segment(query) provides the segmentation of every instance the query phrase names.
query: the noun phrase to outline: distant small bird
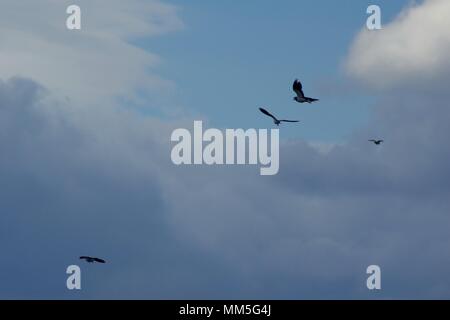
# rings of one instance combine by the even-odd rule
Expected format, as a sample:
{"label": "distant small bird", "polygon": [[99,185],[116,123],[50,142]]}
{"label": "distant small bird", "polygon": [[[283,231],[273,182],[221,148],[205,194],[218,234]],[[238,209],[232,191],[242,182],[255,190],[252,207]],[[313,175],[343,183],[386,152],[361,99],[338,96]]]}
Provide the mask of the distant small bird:
{"label": "distant small bird", "polygon": [[89,263],[95,263],[93,262],[102,263],[106,263],[106,261],[102,259],[98,258],[85,256],[81,256],[80,259],[83,260],[84,260]]}
{"label": "distant small bird", "polygon": [[262,108],[259,108],[260,111],[264,114],[270,117],[274,120],[274,123],[278,126],[283,122],[296,123],[300,121],[295,120],[278,120],[276,117],[271,114],[266,110]]}
{"label": "distant small bird", "polygon": [[372,142],[377,145],[381,145],[382,142],[383,144],[384,140],[375,140],[373,139],[368,141]]}
{"label": "distant small bird", "polygon": [[319,99],[312,98],[308,97],[305,97],[303,90],[302,83],[297,79],[296,79],[293,85],[293,89],[294,91],[297,95],[298,96],[294,97],[294,100],[300,103],[312,103],[316,101],[319,101]]}

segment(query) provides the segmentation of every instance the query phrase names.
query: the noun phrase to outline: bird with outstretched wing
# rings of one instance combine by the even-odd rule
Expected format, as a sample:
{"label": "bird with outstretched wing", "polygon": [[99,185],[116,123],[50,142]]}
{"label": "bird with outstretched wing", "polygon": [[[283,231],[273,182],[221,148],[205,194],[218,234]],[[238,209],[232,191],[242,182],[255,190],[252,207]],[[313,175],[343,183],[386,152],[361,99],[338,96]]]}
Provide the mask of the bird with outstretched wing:
{"label": "bird with outstretched wing", "polygon": [[304,95],[302,83],[297,79],[294,82],[293,86],[293,90],[296,94],[298,96],[294,97],[294,100],[300,103],[312,103],[320,100],[318,99],[307,97]]}
{"label": "bird with outstretched wing", "polygon": [[80,259],[83,260],[84,260],[89,263],[95,263],[95,262],[104,264],[105,262],[106,264],[106,261],[102,259],[94,257],[85,256],[81,256]]}
{"label": "bird with outstretched wing", "polygon": [[377,145],[381,145],[382,142],[383,144],[384,140],[378,140],[372,139],[367,141],[372,142]]}
{"label": "bird with outstretched wing", "polygon": [[263,108],[259,108],[260,111],[264,114],[272,118],[274,122],[278,127],[282,122],[295,123],[300,122],[297,120],[280,120],[278,119],[269,112]]}

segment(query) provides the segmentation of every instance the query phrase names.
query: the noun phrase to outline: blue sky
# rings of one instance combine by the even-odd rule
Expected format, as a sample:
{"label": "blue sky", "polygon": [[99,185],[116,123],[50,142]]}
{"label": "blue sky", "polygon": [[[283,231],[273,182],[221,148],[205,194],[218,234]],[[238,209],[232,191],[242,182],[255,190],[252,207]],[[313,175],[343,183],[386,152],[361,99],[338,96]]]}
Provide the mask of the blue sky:
{"label": "blue sky", "polygon": [[[319,142],[343,142],[354,129],[366,124],[373,96],[356,92],[341,93],[329,90],[348,81],[343,73],[342,66],[353,38],[365,25],[367,17],[366,9],[374,1],[283,1],[282,5],[273,1],[245,1],[241,3],[201,1],[196,0],[188,3],[174,1],[186,25],[185,29],[172,35],[140,41],[140,45],[159,54],[164,60],[157,72],[177,83],[175,98],[177,103],[191,109],[193,113],[211,119],[211,126],[226,127],[267,127],[267,119],[259,115],[257,107],[264,106],[281,117],[300,118],[303,124],[297,126],[285,126],[282,138],[296,138],[300,137]],[[321,103],[316,105],[298,105],[293,101],[292,82],[297,76],[303,81],[307,94],[321,98]],[[382,8],[382,20],[387,23],[398,14],[407,1],[376,1]]]}
{"label": "blue sky", "polygon": [[[450,213],[450,149],[446,148],[450,121],[448,84],[450,80],[450,4],[449,0],[403,1],[377,1],[382,10],[384,30],[373,32],[365,31],[367,1],[243,1],[238,3],[205,1],[109,0],[107,13],[103,0],[79,0],[84,18],[80,32],[64,29],[68,0],[5,0],[0,11],[0,244],[0,298],[45,299],[376,299],[441,299],[450,297],[450,280],[446,275],[450,265],[449,237]],[[249,128],[273,126],[257,109],[261,105],[281,116],[302,119],[302,124],[281,127],[281,137],[291,141],[280,146],[280,174],[263,178],[254,166],[175,166],[170,159],[172,129],[191,127],[194,120],[209,119],[209,127]],[[321,98],[320,103],[308,106],[293,103],[291,85],[296,76],[304,82],[307,94]],[[73,264],[82,266],[82,291],[66,290],[66,267]],[[367,291],[366,268],[376,263],[382,270],[382,292]],[[80,255],[100,256],[109,262],[104,265],[81,264]],[[366,140],[376,136],[386,141],[378,147]],[[334,144],[325,152],[310,142]]]}

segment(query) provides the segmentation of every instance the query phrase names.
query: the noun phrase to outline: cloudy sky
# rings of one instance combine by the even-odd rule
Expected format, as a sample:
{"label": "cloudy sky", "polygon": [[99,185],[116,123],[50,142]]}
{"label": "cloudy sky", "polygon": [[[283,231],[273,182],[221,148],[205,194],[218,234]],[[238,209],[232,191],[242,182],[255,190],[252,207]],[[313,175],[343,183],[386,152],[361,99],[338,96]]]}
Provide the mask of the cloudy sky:
{"label": "cloudy sky", "polygon": [[[450,92],[450,4],[449,0],[399,1],[377,0],[382,10],[383,30],[365,30],[369,1],[347,0],[338,2],[304,0],[227,2],[139,0],[78,0],[82,13],[82,31],[70,31],[65,28],[66,8],[73,2],[62,0],[4,0],[0,18],[0,299],[50,299],[314,299],[450,298],[450,280],[446,274],[450,264],[450,150],[446,141],[450,133]],[[263,105],[286,117],[301,118],[301,125],[281,127],[280,173],[276,176],[262,177],[256,167],[175,167],[170,159],[172,129],[183,127],[191,128],[194,120],[204,120],[210,128],[264,128],[272,126],[256,109]],[[298,77],[303,80],[308,94],[322,98],[319,104],[304,106],[292,102],[291,82]],[[382,291],[373,293],[366,289],[366,267],[375,263],[382,269]],[[82,266],[82,291],[69,291],[66,287],[66,267],[73,264]],[[109,261],[106,265],[86,265],[77,260],[80,255],[97,255]],[[380,148],[366,141],[375,137],[387,140]]]}

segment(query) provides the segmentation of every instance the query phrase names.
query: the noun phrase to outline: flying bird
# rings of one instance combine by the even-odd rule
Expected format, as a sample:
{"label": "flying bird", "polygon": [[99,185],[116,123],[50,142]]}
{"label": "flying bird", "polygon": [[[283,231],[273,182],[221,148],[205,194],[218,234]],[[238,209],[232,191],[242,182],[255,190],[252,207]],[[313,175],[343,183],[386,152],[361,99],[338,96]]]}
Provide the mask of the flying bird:
{"label": "flying bird", "polygon": [[283,122],[296,123],[300,121],[294,120],[280,120],[276,118],[276,117],[271,114],[266,110],[262,108],[259,108],[260,111],[264,114],[272,118],[275,124],[278,126]]}
{"label": "flying bird", "polygon": [[298,79],[296,79],[293,85],[293,89],[297,96],[293,98],[295,99],[294,100],[300,103],[312,103],[316,101],[319,101],[319,99],[318,99],[307,97],[306,98],[303,91],[303,87],[301,83]]}
{"label": "flying bird", "polygon": [[383,144],[384,140],[377,140],[373,139],[368,141],[372,142],[377,145],[381,145],[382,142]]}
{"label": "flying bird", "polygon": [[106,263],[106,261],[102,259],[94,257],[85,256],[81,256],[80,259],[83,260],[84,260],[89,263],[95,263],[93,262],[102,263]]}

